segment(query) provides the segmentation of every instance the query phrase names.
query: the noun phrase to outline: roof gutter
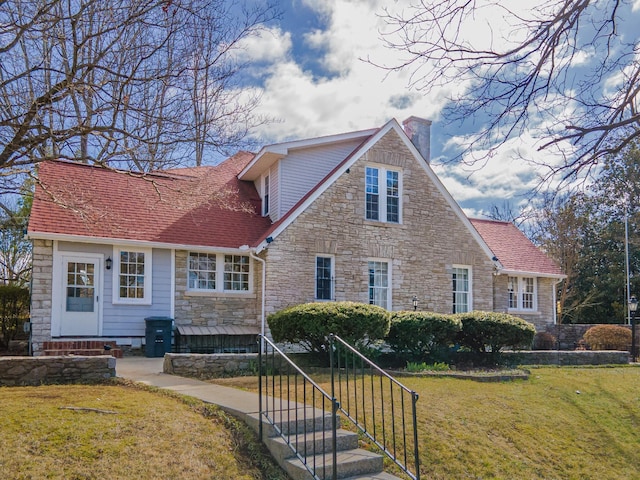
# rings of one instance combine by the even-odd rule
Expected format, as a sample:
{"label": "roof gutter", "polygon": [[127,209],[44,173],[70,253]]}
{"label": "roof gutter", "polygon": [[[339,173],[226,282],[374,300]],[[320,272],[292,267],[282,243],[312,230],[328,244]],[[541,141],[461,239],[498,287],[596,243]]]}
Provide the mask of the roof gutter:
{"label": "roof gutter", "polygon": [[[242,245],[239,249],[244,252],[248,252],[249,256],[262,264],[261,304],[261,342],[264,342],[266,326],[265,308],[266,304],[265,300],[266,298],[266,261],[255,254],[255,249],[252,251],[248,245]],[[264,348],[264,343],[262,343],[262,344]]]}

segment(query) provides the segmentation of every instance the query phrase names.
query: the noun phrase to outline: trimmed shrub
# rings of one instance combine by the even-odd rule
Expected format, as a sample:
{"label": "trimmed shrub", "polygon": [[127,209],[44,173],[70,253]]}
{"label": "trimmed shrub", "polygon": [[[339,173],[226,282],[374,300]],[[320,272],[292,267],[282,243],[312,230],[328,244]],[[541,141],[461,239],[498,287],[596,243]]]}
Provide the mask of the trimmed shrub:
{"label": "trimmed shrub", "polygon": [[557,344],[557,340],[555,336],[547,332],[539,332],[535,334],[533,342],[533,350],[552,350],[556,349]]}
{"label": "trimmed shrub", "polygon": [[598,325],[588,329],[582,337],[591,350],[617,350],[624,351],[629,350],[632,342],[632,337],[630,329],[617,325]]}
{"label": "trimmed shrub", "polygon": [[30,296],[29,289],[13,285],[0,285],[0,346],[7,348],[10,341],[13,340],[21,329],[23,324],[29,317],[29,310]]}
{"label": "trimmed shrub", "polygon": [[401,311],[392,313],[390,330],[386,340],[390,347],[402,358],[408,361],[422,361],[436,353],[442,353],[455,343],[456,337],[462,326],[460,320],[450,315],[439,314],[430,312]]}
{"label": "trimmed shrub", "polygon": [[513,349],[527,349],[531,346],[535,333],[535,327],[521,318],[505,313],[476,311],[454,315],[462,322],[462,329],[458,336],[460,345],[478,354],[497,354],[502,348],[509,347]]}
{"label": "trimmed shrub", "polygon": [[328,335],[332,333],[338,335],[347,342],[359,348],[368,346],[373,342],[384,338],[388,334],[390,323],[390,317],[389,312],[378,306],[352,302],[318,302],[298,305],[287,308],[268,316],[267,320],[274,341],[281,342],[298,343],[311,352],[328,353]]}

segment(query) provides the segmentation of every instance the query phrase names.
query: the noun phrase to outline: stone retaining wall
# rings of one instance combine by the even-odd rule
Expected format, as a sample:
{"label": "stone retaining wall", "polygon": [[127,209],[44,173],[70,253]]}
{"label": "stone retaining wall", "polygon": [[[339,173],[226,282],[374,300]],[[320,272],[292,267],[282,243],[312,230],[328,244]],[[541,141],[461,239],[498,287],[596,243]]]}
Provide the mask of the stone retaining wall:
{"label": "stone retaining wall", "polygon": [[116,359],[111,356],[101,355],[103,356],[62,356],[40,357],[0,357],[0,386],[33,386],[46,384],[86,383],[105,380],[116,376]]}
{"label": "stone retaining wall", "polygon": [[169,374],[202,379],[215,378],[246,373],[253,373],[257,366],[257,362],[258,354],[181,354],[167,353],[164,357],[163,372]]}
{"label": "stone retaining wall", "polygon": [[629,352],[623,351],[569,351],[550,350],[546,351],[529,351],[507,352],[502,353],[509,361],[510,364],[527,365],[594,365],[617,364],[628,364],[630,359]]}

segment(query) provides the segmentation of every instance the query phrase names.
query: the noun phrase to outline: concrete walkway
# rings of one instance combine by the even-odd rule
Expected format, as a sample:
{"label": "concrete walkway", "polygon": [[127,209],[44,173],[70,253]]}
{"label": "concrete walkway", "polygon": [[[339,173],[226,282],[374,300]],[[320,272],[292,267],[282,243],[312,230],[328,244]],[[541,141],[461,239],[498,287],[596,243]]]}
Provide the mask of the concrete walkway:
{"label": "concrete walkway", "polygon": [[193,379],[163,373],[163,358],[125,357],[116,360],[116,376],[161,388],[166,389],[197,398],[205,402],[217,405],[229,414],[246,419],[248,417],[257,417],[259,408],[258,394],[237,389],[213,384]]}

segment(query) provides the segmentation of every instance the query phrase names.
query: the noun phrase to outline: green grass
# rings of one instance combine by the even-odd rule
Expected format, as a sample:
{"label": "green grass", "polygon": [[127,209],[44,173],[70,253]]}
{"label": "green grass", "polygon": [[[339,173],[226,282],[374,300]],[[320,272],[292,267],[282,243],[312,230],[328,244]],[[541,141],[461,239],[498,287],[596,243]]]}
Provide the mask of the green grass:
{"label": "green grass", "polygon": [[[532,369],[530,379],[496,383],[486,383],[447,377],[407,377],[400,380],[420,395],[417,405],[421,471],[422,478],[433,479],[640,479],[640,368],[630,367],[610,368],[546,368]],[[224,383],[249,388],[255,388],[256,379],[226,379]],[[323,385],[328,389],[327,377],[322,377]]]}
{"label": "green grass", "polygon": [[[0,388],[0,476],[3,480],[34,479],[245,479],[286,479],[285,475],[265,453],[248,427],[213,407],[191,399],[121,382],[116,384]],[[63,407],[74,407],[85,410],[73,410]]]}

